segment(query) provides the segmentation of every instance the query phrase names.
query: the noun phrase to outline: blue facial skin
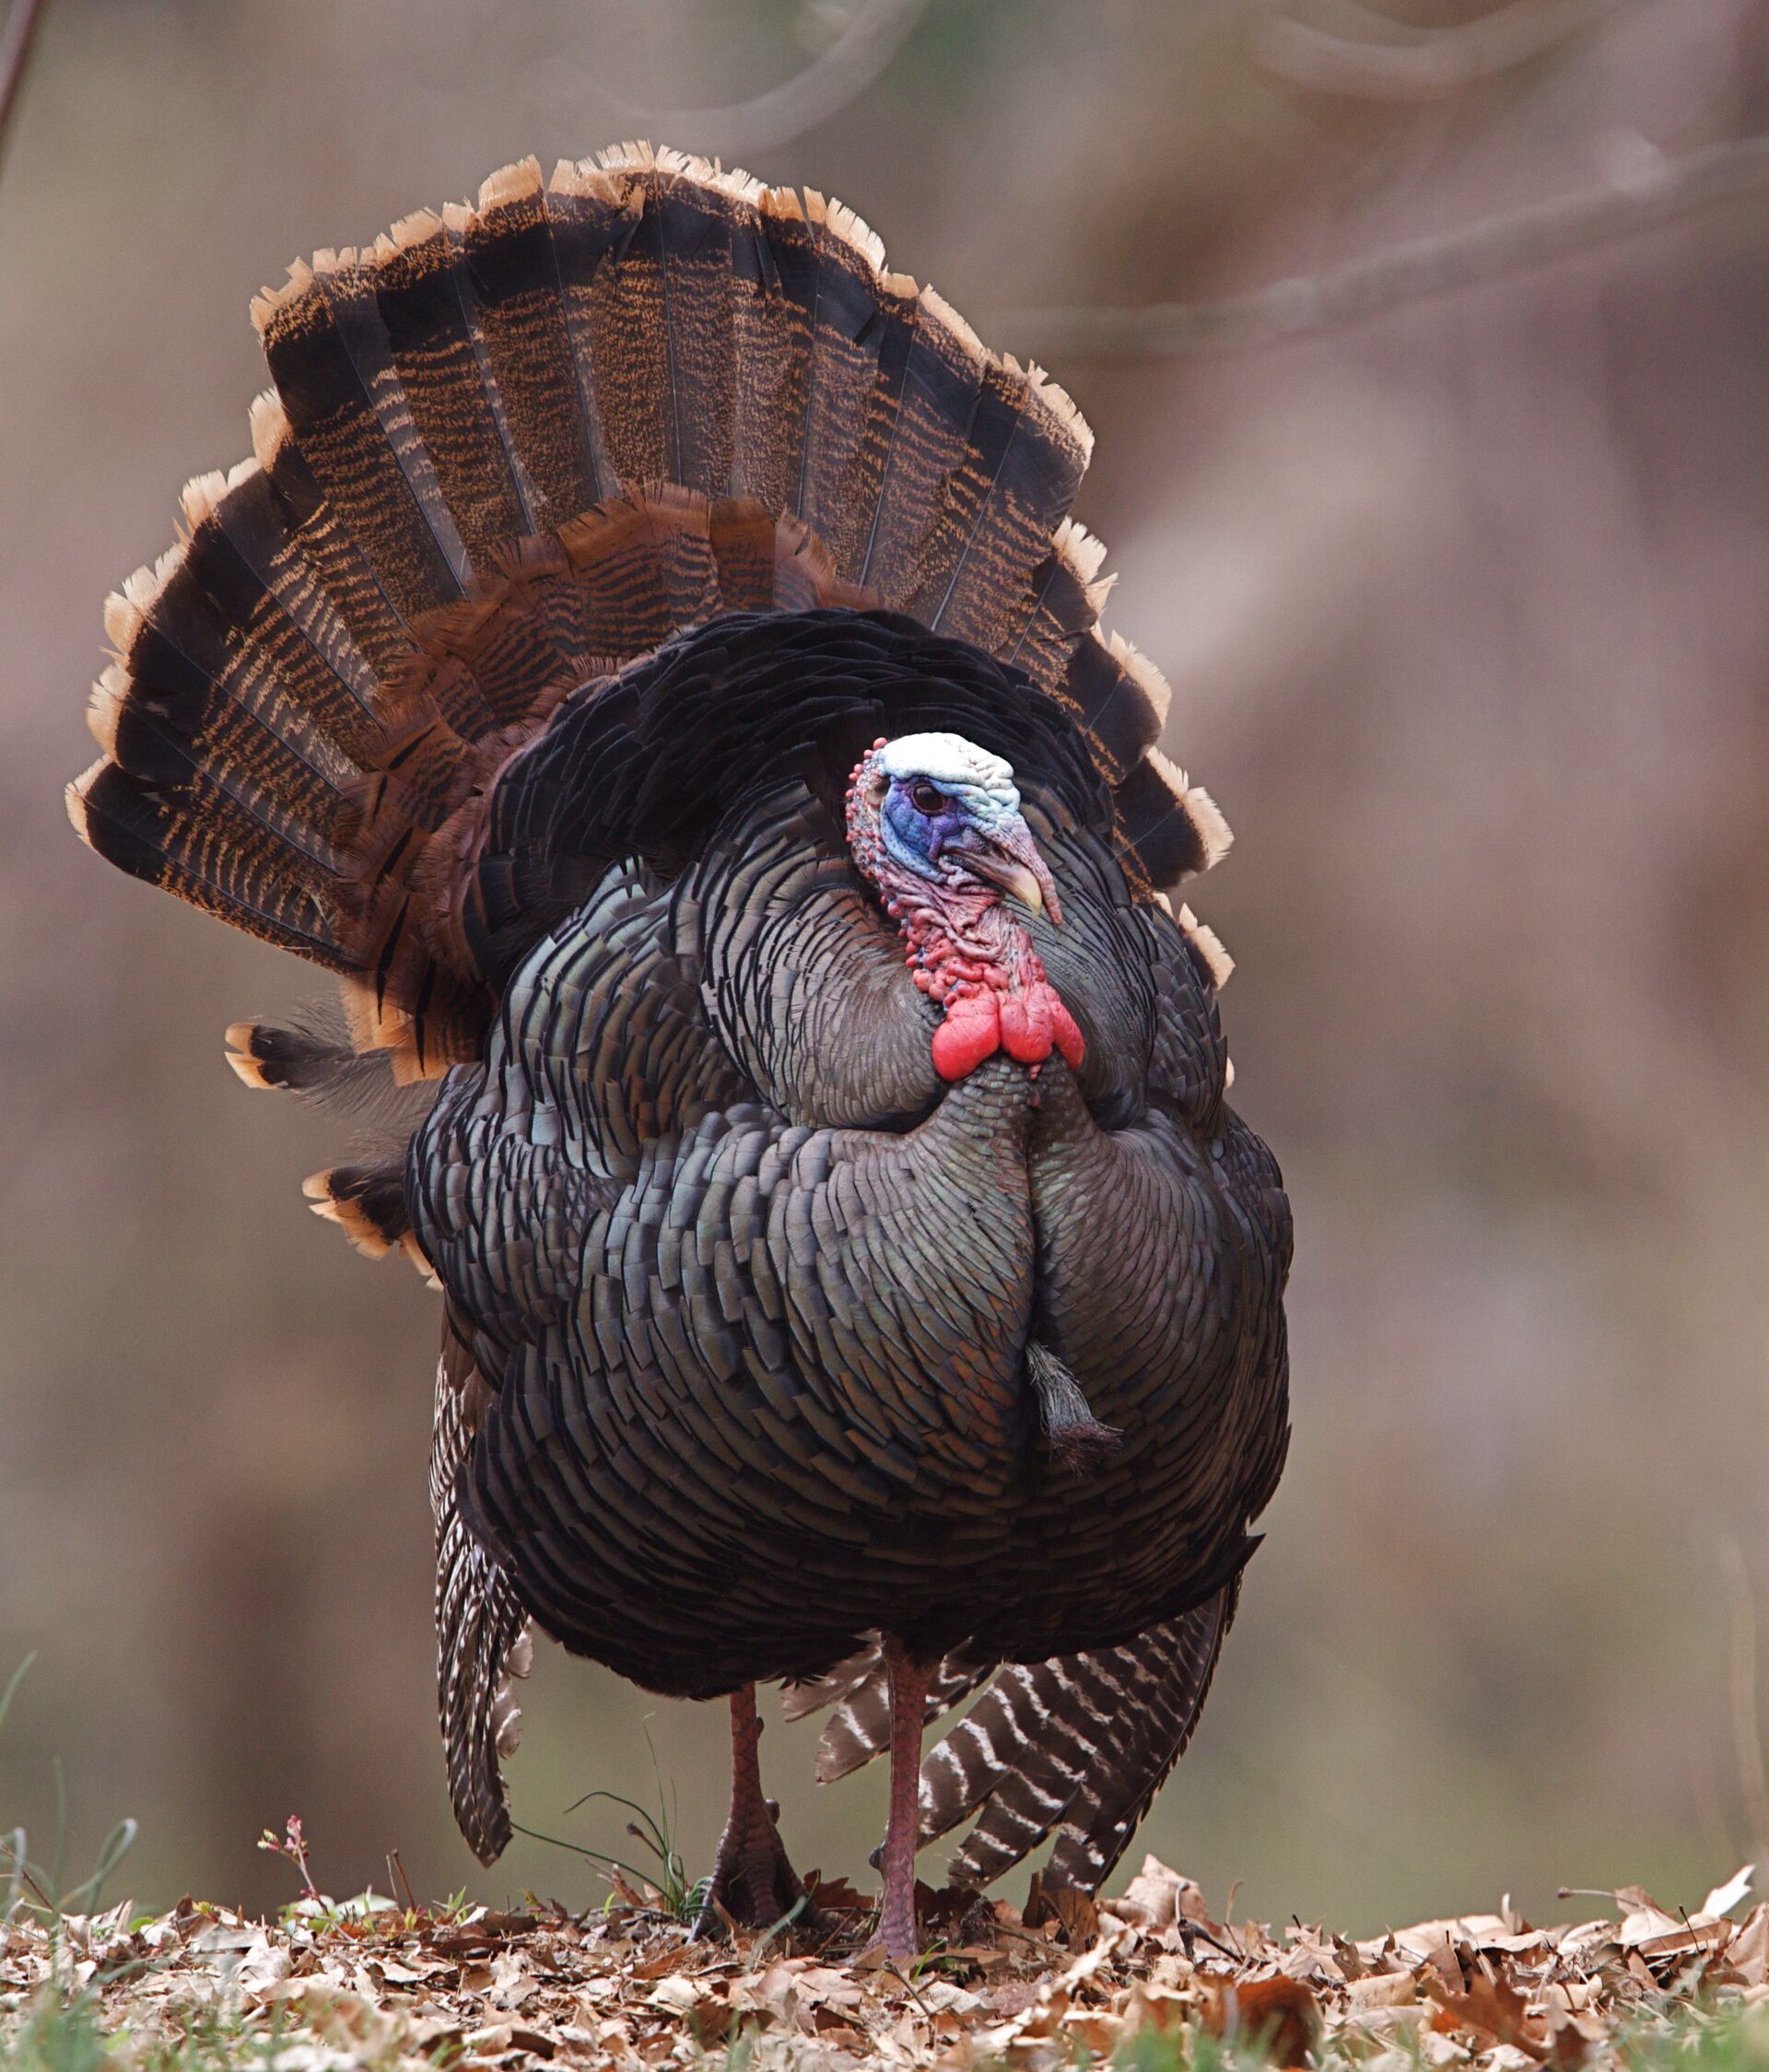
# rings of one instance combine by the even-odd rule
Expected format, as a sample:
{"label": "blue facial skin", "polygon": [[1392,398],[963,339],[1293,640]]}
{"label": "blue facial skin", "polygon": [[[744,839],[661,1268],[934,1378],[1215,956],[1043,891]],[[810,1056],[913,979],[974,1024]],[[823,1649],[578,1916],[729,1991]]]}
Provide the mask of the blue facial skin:
{"label": "blue facial skin", "polygon": [[939,814],[926,814],[913,802],[912,792],[930,781],[923,778],[894,778],[882,805],[881,832],[884,845],[902,865],[926,879],[939,881],[938,859],[947,846],[965,846],[967,835],[973,842],[980,815],[974,815],[962,792],[941,792],[946,804]]}

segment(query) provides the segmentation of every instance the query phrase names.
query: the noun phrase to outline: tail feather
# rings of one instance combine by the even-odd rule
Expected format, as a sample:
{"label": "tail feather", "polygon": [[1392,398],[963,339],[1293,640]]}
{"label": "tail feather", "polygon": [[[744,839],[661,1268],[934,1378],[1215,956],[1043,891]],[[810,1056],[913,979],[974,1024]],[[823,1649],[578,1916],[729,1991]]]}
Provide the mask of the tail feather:
{"label": "tail feather", "polygon": [[302,1188],[315,1214],[339,1224],[354,1247],[372,1258],[380,1258],[402,1244],[416,1253],[401,1167],[340,1166],[309,1176]]}
{"label": "tail feather", "polygon": [[[650,313],[662,363],[658,426],[665,477],[712,499],[730,493],[732,479],[734,401],[737,374],[731,251],[735,202],[717,190],[674,178],[660,181],[657,205],[645,213],[652,308]],[[646,296],[639,296],[638,313],[644,322]]]}
{"label": "tail feather", "polygon": [[1185,774],[1153,746],[1114,788],[1119,856],[1147,884],[1159,889],[1212,868],[1226,851],[1232,839],[1227,824],[1207,792],[1190,784]]}
{"label": "tail feather", "polygon": [[[1159,1788],[1185,1750],[1201,1711],[1239,1592],[1236,1579],[1201,1606],[1124,1645],[1036,1664],[999,1668],[993,1657],[967,1647],[946,1656],[931,1680],[924,1718],[927,1727],[989,1682],[975,1707],[930,1750],[922,1763],[918,1848],[978,1816],[950,1869],[955,1882],[982,1890],[1056,1833],[1045,1882],[1095,1892],[1114,1867]],[[788,1719],[834,1704],[816,1750],[820,1783],[845,1776],[890,1749],[889,1682],[875,1642],[813,1686],[787,1694]]]}
{"label": "tail feather", "polygon": [[791,1724],[819,1711],[841,1703],[879,1673],[883,1659],[881,1645],[874,1634],[858,1652],[835,1665],[819,1677],[782,1687],[782,1717]]}
{"label": "tail feather", "polygon": [[462,240],[470,212],[456,205],[439,216],[424,210],[406,217],[375,243],[371,275],[377,310],[416,432],[429,458],[444,501],[476,571],[503,542],[533,533],[536,516],[526,474],[513,447],[486,344],[472,301]]}
{"label": "tail feather", "polygon": [[1061,1822],[1045,1873],[1046,1887],[1097,1891],[1116,1867],[1160,1788],[1187,1750],[1208,1696],[1238,1596],[1238,1584],[1177,1621],[1171,1621],[1137,1647],[1110,1652],[1128,1658],[1116,1675],[1101,1679],[1108,1723],[1126,1711],[1133,1716],[1102,1742],[1107,1760],[1094,1766]]}
{"label": "tail feather", "polygon": [[369,681],[365,685],[352,673],[347,677],[369,712],[374,711],[383,685],[397,682],[416,638],[395,598],[383,585],[365,545],[358,541],[347,511],[331,501],[299,448],[283,400],[272,390],[256,398],[251,409],[253,451],[274,494],[275,520],[285,534],[269,573],[271,585],[288,615],[323,653],[326,635],[334,617],[367,666]]}
{"label": "tail feather", "polygon": [[727,610],[763,613],[773,608],[779,589],[778,553],[779,535],[776,522],[759,502],[733,498],[715,503],[709,513],[709,540],[718,569],[719,589]]}
{"label": "tail feather", "polygon": [[384,1051],[361,1051],[312,1031],[244,1020],[229,1025],[225,1036],[228,1061],[243,1083],[254,1088],[271,1088],[307,1093],[337,1092],[346,1097],[358,1086],[379,1087],[392,1083],[391,1059]]}
{"label": "tail feather", "polygon": [[[201,566],[212,529],[192,543],[146,613],[117,599],[110,618],[123,658],[100,676],[88,717],[93,735],[120,767],[146,782],[173,786],[209,770],[223,791],[239,792],[244,783],[284,810],[279,835],[318,861],[335,830],[346,790],[357,773],[350,759],[314,727],[251,644],[230,643],[227,626],[201,585]],[[335,855],[322,855],[327,867],[336,868]]]}
{"label": "tail feather", "polygon": [[312,754],[360,764],[372,735],[378,685],[376,670],[299,549],[272,476],[253,459],[240,463],[228,474],[213,474],[187,483],[181,502],[189,535],[187,568],[210,605],[236,663],[252,676],[250,701],[264,700],[267,723],[277,732],[305,732]]}
{"label": "tail feather", "polygon": [[348,963],[325,896],[340,878],[341,859],[328,831],[343,805],[340,790],[306,755],[299,730],[276,731],[252,690],[240,697],[225,636],[193,575],[189,549],[180,547],[132,579],[107,609],[107,626],[124,652],[96,685],[88,723],[106,754],[68,790],[69,814],[85,841],[120,868],[338,969]]}
{"label": "tail feather", "polygon": [[662,643],[674,629],[700,622],[721,607],[705,501],[674,488],[660,488],[646,496],[612,498],[563,530],[560,538],[582,596],[586,624],[593,627],[601,651],[625,660]]}
{"label": "tail feather", "polygon": [[954,534],[943,490],[968,458],[969,432],[982,390],[986,362],[967,327],[962,333],[944,321],[948,309],[931,290],[923,289],[916,304],[914,327],[890,447],[876,487],[877,522],[873,530],[863,580],[918,617],[939,605],[960,544]]}
{"label": "tail feather", "polygon": [[102,759],[68,789],[67,804],[75,829],[89,847],[123,871],[304,957],[342,973],[350,969],[350,955],[337,938],[322,904],[297,880],[294,852],[258,857],[247,853],[255,835],[238,822],[217,794],[195,790],[174,804],[156,800],[114,764]]}
{"label": "tail feather", "polygon": [[654,262],[648,262],[640,238],[646,196],[644,184],[588,162],[557,168],[546,201],[579,379],[591,399],[611,487],[667,478],[664,409],[667,393],[665,357],[658,327],[646,324],[647,307],[655,307]]}
{"label": "tail feather", "polygon": [[483,1864],[496,1860],[512,1832],[500,1763],[518,1745],[520,1719],[511,1684],[531,1672],[533,1654],[528,1621],[501,1569],[469,1532],[460,1504],[460,1477],[490,1395],[466,1348],[450,1327],[446,1328],[437,1379],[429,1487],[436,1538],[435,1621],[438,1637],[438,1699],[451,1801],[461,1831]]}
{"label": "tail feather", "polygon": [[804,427],[812,391],[809,376],[811,328],[808,313],[815,294],[820,263],[816,242],[803,218],[799,197],[789,191],[759,190],[732,237],[732,425],[730,494],[756,501],[770,511],[797,511],[804,475]]}
{"label": "tail feather", "polygon": [[492,380],[501,399],[503,421],[529,484],[534,531],[553,531],[619,487],[606,458],[587,356],[580,362],[569,325],[554,224],[559,206],[549,198],[538,162],[530,158],[487,179],[461,236],[471,299]]}
{"label": "tail feather", "polygon": [[[831,314],[831,338],[819,458],[812,481],[821,532],[838,563],[857,583],[884,594],[873,575],[881,540],[887,529],[886,493],[893,471],[920,312],[918,287],[908,277],[882,272],[873,278],[856,254],[843,254],[834,271],[833,292],[823,299]],[[846,400],[852,415],[838,420],[838,407]]]}
{"label": "tail feather", "polygon": [[857,216],[812,190],[803,194],[804,223],[793,227],[789,214],[780,220],[792,236],[783,248],[789,268],[782,281],[790,285],[794,261],[805,271],[810,299],[803,303],[806,359],[796,475],[788,485],[791,508],[823,537],[836,565],[861,582],[855,542],[869,535],[878,499],[878,473],[870,465],[868,436],[891,328],[901,323],[913,287],[881,276],[883,245]]}
{"label": "tail feather", "polygon": [[1104,640],[1091,634],[1077,644],[1064,676],[1061,696],[1076,715],[1108,780],[1119,785],[1158,739],[1167,697],[1166,686],[1124,642]]}
{"label": "tail feather", "polygon": [[1072,518],[1064,518],[1055,530],[1047,551],[1034,571],[1019,621],[1001,650],[1003,659],[1018,666],[1040,685],[1049,685],[1061,680],[1075,645],[1095,626],[1115,578],[1100,578],[1106,546]]}
{"label": "tail feather", "polygon": [[999,653],[1024,612],[1028,572],[1037,568],[1079,488],[1092,445],[1077,412],[1033,369],[1021,373],[1011,360],[1002,365],[986,361],[978,406],[970,427],[968,462],[950,483],[943,515],[944,534],[958,544],[942,596],[926,598],[931,626]]}
{"label": "tail feather", "polygon": [[259,296],[252,311],[297,449],[321,490],[364,551],[387,598],[406,623],[464,594],[471,579],[471,564],[394,368],[374,295],[374,269],[350,252],[317,253],[311,266],[297,264],[285,288]]}

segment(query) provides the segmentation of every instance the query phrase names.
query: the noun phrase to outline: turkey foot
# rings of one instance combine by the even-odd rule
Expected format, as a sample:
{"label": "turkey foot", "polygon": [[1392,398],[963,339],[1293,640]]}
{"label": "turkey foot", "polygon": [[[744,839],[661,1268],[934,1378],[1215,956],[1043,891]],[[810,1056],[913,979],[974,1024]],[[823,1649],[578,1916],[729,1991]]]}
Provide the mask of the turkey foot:
{"label": "turkey foot", "polygon": [[814,1926],[818,1917],[805,1901],[805,1889],[790,1864],[777,1829],[778,1805],[764,1796],[760,1781],[758,1745],[761,1730],[754,1684],[732,1693],[732,1787],[731,1809],[716,1856],[709,1891],[695,1926],[695,1938],[703,1940],[720,1931],[721,1907],[739,1926],[760,1930],[773,1926],[798,1905],[797,1925]]}
{"label": "turkey foot", "polygon": [[870,1947],[900,1966],[911,1962],[920,1951],[915,1911],[915,1860],[920,1814],[919,1791],[923,1720],[931,1668],[913,1661],[900,1641],[887,1633],[883,1645],[888,1675],[891,1716],[890,1795],[886,1832],[880,1855],[883,1883],[878,1926]]}

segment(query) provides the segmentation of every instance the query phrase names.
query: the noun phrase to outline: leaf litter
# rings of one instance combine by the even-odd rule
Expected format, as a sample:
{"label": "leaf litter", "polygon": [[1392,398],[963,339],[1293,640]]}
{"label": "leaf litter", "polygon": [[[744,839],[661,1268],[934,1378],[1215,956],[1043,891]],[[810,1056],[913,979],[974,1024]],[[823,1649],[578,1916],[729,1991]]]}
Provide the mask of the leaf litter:
{"label": "leaf litter", "polygon": [[1049,2072],[1119,2054],[1144,2064],[1138,2039],[1170,2039],[1177,2062],[1208,2062],[1197,2042],[1283,2066],[1368,2065],[1373,2072],[1564,2072],[1612,2059],[1615,2042],[1735,2015],[1750,2023],[1769,2062],[1769,1903],[1751,1904],[1749,1869],[1715,1891],[1693,1916],[1661,1907],[1637,1886],[1619,1889],[1606,1915],[1543,1928],[1513,1909],[1435,1920],[1357,1940],[1321,1926],[1214,1920],[1197,1884],[1149,1855],[1124,1892],[1097,1903],[1034,1884],[1024,1910],[960,1891],[921,1892],[923,1923],[936,1948],[906,1975],[865,1951],[871,1912],[851,1886],[813,1883],[829,1934],[816,1944],[791,1930],[701,1942],[621,1875],[607,1907],[582,1916],[538,1901],[521,1911],[431,1912],[369,1898],[342,1905],[310,1897],[270,1922],[188,1900],[151,1920],[126,1904],[88,1916],[20,1913],[0,1926],[0,2047],[50,2004],[77,1998],[92,2010],[115,2064],[158,2066],[195,2025],[223,2023],[242,2059],[268,2072],[469,2072],[534,2066],[647,2067],[719,2060],[762,2072],[891,2066]]}

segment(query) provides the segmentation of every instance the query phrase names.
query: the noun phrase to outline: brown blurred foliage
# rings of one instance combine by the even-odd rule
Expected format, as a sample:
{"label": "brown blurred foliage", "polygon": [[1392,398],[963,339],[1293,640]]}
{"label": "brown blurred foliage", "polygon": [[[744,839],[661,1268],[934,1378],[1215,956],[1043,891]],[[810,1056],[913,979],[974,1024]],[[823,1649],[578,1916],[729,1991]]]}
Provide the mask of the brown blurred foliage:
{"label": "brown blurred foliage", "polygon": [[[1367,1924],[1633,1878],[1691,1901],[1748,1852],[1724,1547],[1769,1601],[1769,203],[1747,195],[1624,241],[1297,342],[1203,359],[1065,356],[1056,366],[1099,434],[1081,515],[1111,544],[1119,623],[1175,681],[1170,751],[1221,800],[1240,846],[1193,899],[1242,964],[1224,1002],[1244,1106],[1282,1155],[1296,1208],[1295,1446],[1208,1717],[1146,1840],[1219,1895],[1238,1876],[1255,1911]],[[529,150],[546,161],[653,127],[643,113],[764,95],[867,23],[856,0],[54,0],[0,180],[0,1043],[6,1126],[0,1259],[0,1672],[41,1651],[0,1746],[0,1820],[50,1842],[53,1755],[64,1759],[76,1859],[120,1812],[144,1823],[126,1879],[142,1899],[286,1897],[256,1833],[301,1812],[322,1884],[359,1888],[396,1844],[420,1888],[592,1894],[587,1865],[528,1842],[480,1876],[450,1827],[432,1721],[425,1494],[433,1300],[397,1265],[370,1269],[304,1212],[296,1183],[336,1146],[322,1122],[240,1090],[221,1067],[221,1027],[308,996],[323,981],[107,871],[73,842],[59,791],[90,754],[79,720],[107,589],[169,542],[179,482],[247,451],[245,404],[263,379],[244,305],[299,251],[359,240]],[[810,119],[675,116],[664,139],[842,195],[1002,346],[1024,344],[990,311],[1222,297],[1769,129],[1769,6],[1762,0],[929,0]],[[544,1653],[513,1775],[519,1820],[607,1847],[619,1814],[562,1809],[592,1785],[653,1796],[645,1717],[700,1867],[722,1811],[722,1723]],[[881,1778],[815,1791],[805,1729],[774,1731],[764,1752],[801,1863],[858,1873],[882,1815]]]}

